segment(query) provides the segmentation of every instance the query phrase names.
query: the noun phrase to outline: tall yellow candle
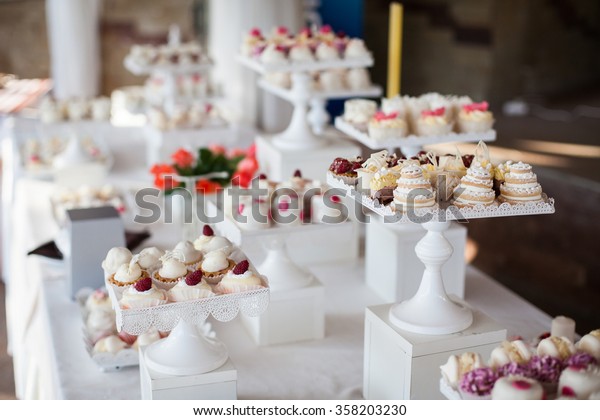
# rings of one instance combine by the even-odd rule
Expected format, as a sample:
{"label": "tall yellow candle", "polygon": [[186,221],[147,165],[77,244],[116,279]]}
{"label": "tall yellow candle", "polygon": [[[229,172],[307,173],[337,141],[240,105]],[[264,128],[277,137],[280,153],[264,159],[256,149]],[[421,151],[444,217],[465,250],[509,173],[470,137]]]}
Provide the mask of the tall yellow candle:
{"label": "tall yellow candle", "polygon": [[402,41],[403,11],[403,6],[399,3],[391,3],[390,6],[389,32],[388,45],[388,69],[387,92],[387,97],[390,98],[399,94],[400,93],[401,75]]}

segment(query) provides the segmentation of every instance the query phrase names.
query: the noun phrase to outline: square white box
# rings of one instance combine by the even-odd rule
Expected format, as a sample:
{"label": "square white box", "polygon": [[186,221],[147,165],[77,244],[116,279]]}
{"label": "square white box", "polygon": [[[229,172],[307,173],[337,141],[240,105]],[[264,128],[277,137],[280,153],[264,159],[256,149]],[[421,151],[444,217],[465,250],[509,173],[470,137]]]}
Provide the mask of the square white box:
{"label": "square white box", "polygon": [[[366,224],[365,261],[366,281],[370,288],[376,292],[386,302],[399,302],[411,298],[416,292],[421,282],[425,267],[416,255],[415,248],[416,244],[425,236],[426,232],[420,225],[400,223],[384,223],[381,217],[370,215],[370,222]],[[467,234],[467,228],[459,223],[453,222],[444,234],[455,250],[450,258],[442,267],[442,273],[446,293],[464,298],[465,270],[466,263],[464,258]]]}
{"label": "square white box", "polygon": [[391,304],[367,307],[365,318],[365,343],[363,393],[365,399],[375,400],[444,399],[439,389],[440,368],[452,354],[460,354],[467,351],[480,353],[484,361],[488,359],[492,350],[506,338],[506,330],[482,312],[473,311],[473,324],[462,332],[445,335],[423,335],[402,331],[390,323],[388,316]]}
{"label": "square white box", "polygon": [[322,339],[325,333],[324,320],[324,287],[316,278],[312,283],[305,287],[297,289],[274,291],[270,291],[270,302],[267,311],[258,317],[250,317],[242,315],[243,322],[249,334],[258,345],[270,345],[310,340]]}
{"label": "square white box", "polygon": [[140,348],[139,354],[140,368],[141,396],[143,400],[237,400],[237,371],[230,359],[222,366],[214,371],[199,375],[179,376],[167,375],[152,370],[147,367],[145,361],[145,348]]}

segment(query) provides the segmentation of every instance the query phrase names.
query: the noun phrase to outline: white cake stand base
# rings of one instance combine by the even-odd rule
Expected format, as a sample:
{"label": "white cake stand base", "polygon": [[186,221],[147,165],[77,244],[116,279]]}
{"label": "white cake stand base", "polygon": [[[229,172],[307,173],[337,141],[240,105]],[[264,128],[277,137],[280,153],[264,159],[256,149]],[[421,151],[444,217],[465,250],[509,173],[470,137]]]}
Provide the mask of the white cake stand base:
{"label": "white cake stand base", "polygon": [[154,371],[169,375],[192,375],[210,372],[223,366],[228,361],[228,352],[226,346],[219,340],[207,337],[193,325],[181,319],[169,336],[148,346],[145,351],[146,365]]}
{"label": "white cake stand base", "polygon": [[269,281],[269,285],[272,291],[288,290],[302,288],[310,284],[314,280],[314,276],[310,273],[302,269],[292,261],[287,252],[285,238],[283,235],[275,234],[265,238],[264,245],[267,252],[266,258],[258,268],[259,272],[267,277]]}
{"label": "white cake stand base", "polygon": [[441,268],[453,253],[453,249],[449,241],[445,238],[444,233],[450,226],[450,222],[431,221],[422,224],[427,231],[426,235],[417,244],[415,250],[418,257],[425,265],[425,270],[417,293],[410,299],[392,306],[389,313],[390,322],[399,328],[403,330],[420,334],[434,335],[449,334],[461,331],[469,327],[473,321],[473,316],[471,310],[465,306],[453,302],[446,293],[443,283]]}

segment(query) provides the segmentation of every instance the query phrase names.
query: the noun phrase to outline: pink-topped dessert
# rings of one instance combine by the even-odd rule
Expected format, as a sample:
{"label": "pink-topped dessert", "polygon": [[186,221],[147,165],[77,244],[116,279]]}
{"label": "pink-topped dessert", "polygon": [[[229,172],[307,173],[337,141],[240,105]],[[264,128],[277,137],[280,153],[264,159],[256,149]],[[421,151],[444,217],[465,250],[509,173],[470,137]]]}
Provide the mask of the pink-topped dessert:
{"label": "pink-topped dessert", "polygon": [[430,109],[422,110],[419,117],[416,122],[416,130],[418,135],[427,136],[444,135],[450,133],[452,129],[452,125],[448,120],[445,113],[446,109],[443,107],[435,109]]}
{"label": "pink-topped dessert", "polygon": [[461,110],[458,115],[458,127],[460,132],[484,132],[490,130],[494,122],[492,114],[488,109],[489,105],[486,101],[478,103],[471,103],[463,105]]}
{"label": "pink-topped dessert", "polygon": [[495,384],[498,379],[498,376],[496,372],[490,368],[486,367],[475,369],[468,372],[461,378],[459,388],[461,395],[466,399],[489,399]]}
{"label": "pink-topped dessert", "polygon": [[369,122],[368,129],[369,135],[373,140],[378,141],[401,138],[406,136],[408,132],[408,126],[405,120],[399,117],[398,112],[392,112],[387,114],[381,111],[378,111]]}
{"label": "pink-topped dessert", "polygon": [[493,400],[540,400],[545,399],[545,394],[542,385],[536,380],[522,376],[512,376],[498,379],[495,384],[491,394]]}

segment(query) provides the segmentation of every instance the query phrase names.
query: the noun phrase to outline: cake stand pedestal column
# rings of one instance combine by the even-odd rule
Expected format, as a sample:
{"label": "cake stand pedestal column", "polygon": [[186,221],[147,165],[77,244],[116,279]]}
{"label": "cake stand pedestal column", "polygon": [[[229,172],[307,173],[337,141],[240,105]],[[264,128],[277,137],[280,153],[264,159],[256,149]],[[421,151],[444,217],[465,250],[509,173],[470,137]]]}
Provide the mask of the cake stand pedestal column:
{"label": "cake stand pedestal column", "polygon": [[262,264],[257,269],[266,276],[269,280],[270,287],[272,291],[286,290],[302,288],[313,282],[314,276],[310,273],[302,269],[294,263],[288,255],[284,236],[276,234],[265,238],[263,244],[267,251],[266,257]]}
{"label": "cake stand pedestal column", "polygon": [[456,303],[449,298],[444,288],[441,270],[442,266],[451,256],[454,250],[444,235],[450,225],[450,221],[430,221],[422,224],[428,233],[417,244],[415,250],[418,257],[425,265],[425,270],[418,291],[412,298],[392,306],[389,314],[390,322],[399,328],[413,333],[433,335],[449,334],[461,331],[469,327],[473,320],[472,311],[464,305]]}

